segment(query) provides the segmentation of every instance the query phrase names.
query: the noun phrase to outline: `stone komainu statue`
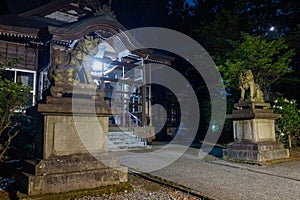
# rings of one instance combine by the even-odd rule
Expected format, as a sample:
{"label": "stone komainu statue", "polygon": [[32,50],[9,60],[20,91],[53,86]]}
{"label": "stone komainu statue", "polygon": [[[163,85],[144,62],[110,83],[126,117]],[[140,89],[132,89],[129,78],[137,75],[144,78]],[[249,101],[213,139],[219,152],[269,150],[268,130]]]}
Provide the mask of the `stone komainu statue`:
{"label": "stone komainu statue", "polygon": [[99,39],[95,39],[90,36],[85,36],[84,38],[80,39],[74,47],[74,48],[68,51],[68,50],[53,49],[52,54],[52,63],[48,72],[48,77],[51,83],[51,85],[67,87],[70,86],[72,87],[75,84],[94,84],[91,76],[90,69],[92,64],[93,56],[97,54],[98,48]]}
{"label": "stone komainu statue", "polygon": [[250,97],[249,97],[251,101],[263,101],[263,94],[261,90],[260,89],[259,85],[254,82],[254,77],[251,70],[247,70],[239,74],[239,89],[241,89],[241,94],[240,101],[243,101],[245,98],[245,93],[249,88],[250,90]]}

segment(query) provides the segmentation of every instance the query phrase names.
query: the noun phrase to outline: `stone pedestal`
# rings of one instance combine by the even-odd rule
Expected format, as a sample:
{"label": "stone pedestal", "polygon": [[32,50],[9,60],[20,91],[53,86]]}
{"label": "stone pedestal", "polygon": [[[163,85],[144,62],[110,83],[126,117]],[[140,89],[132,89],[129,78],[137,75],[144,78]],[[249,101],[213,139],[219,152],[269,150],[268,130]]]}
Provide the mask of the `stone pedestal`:
{"label": "stone pedestal", "polygon": [[25,161],[23,170],[20,176],[17,177],[17,183],[19,183],[21,191],[30,195],[50,193],[64,192],[72,190],[84,189],[114,184],[127,181],[127,168],[121,167],[118,160],[107,155],[108,149],[108,116],[112,115],[106,101],[95,101],[90,99],[68,98],[61,98],[47,97],[45,104],[38,104],[37,111],[39,114],[42,127],[41,128],[42,132],[38,135],[36,145],[37,155],[34,160]]}
{"label": "stone pedestal", "polygon": [[152,126],[145,126],[141,127],[137,127],[133,128],[133,130],[134,134],[141,138],[144,141],[148,143],[146,144],[151,144],[152,142],[155,138],[155,128]]}
{"label": "stone pedestal", "polygon": [[227,118],[233,120],[234,142],[229,144],[223,152],[223,156],[225,159],[240,160],[256,163],[279,159],[284,159],[289,157],[289,150],[284,148],[284,145],[276,142],[275,135],[274,120],[281,117],[279,114],[274,114],[270,108],[270,105],[261,101],[257,102],[253,101],[245,100],[235,105],[235,109],[232,115],[228,115]]}

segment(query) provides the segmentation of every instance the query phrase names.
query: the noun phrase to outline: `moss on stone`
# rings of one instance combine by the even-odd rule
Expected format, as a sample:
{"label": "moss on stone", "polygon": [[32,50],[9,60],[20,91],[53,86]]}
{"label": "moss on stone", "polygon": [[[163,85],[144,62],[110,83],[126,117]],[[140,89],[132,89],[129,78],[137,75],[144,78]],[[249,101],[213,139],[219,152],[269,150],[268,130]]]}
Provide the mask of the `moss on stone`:
{"label": "moss on stone", "polygon": [[118,193],[122,192],[127,191],[129,192],[133,190],[133,187],[128,183],[121,183],[119,184],[94,188],[82,190],[74,190],[62,193],[39,195],[33,196],[29,196],[22,193],[17,193],[17,195],[19,199],[36,200],[46,200],[50,199],[61,200],[79,198],[85,196],[100,196],[104,194]]}

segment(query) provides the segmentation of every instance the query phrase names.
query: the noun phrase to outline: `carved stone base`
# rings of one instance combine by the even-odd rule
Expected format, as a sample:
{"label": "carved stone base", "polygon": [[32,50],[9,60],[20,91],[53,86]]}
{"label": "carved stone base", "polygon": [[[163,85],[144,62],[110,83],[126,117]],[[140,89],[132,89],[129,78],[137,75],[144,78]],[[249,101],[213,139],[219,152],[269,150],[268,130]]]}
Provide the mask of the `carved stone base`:
{"label": "carved stone base", "polygon": [[38,116],[40,127],[36,136],[36,159],[24,162],[24,168],[16,178],[20,190],[30,195],[64,192],[72,190],[84,189],[115,184],[127,181],[127,168],[120,167],[118,159],[107,156],[108,148],[108,118],[111,114],[111,110],[108,106],[108,102],[81,98],[63,98],[47,97],[45,103],[38,104],[35,108],[36,116]]}
{"label": "carved stone base", "polygon": [[146,126],[142,127],[137,127],[133,128],[133,130],[134,134],[141,138],[149,144],[155,139],[155,128],[152,126]]}
{"label": "carved stone base", "polygon": [[97,89],[97,86],[95,85],[83,84],[77,84],[73,86],[66,85],[52,86],[51,85],[50,92],[53,97],[60,98],[64,96],[64,95],[75,96],[90,96],[94,99],[103,100],[105,95],[105,92],[102,90]]}
{"label": "carved stone base", "polygon": [[239,142],[234,142],[227,145],[227,149],[223,150],[223,155],[224,159],[245,161],[253,163],[260,163],[272,160],[283,159],[289,158],[289,150],[284,148],[284,145],[280,143],[274,142],[249,143]]}
{"label": "carved stone base", "polygon": [[262,100],[259,101],[255,100],[246,99],[244,100],[239,101],[239,103],[235,103],[234,106],[237,110],[248,109],[269,109],[271,107],[269,103],[266,103]]}
{"label": "carved stone base", "polygon": [[242,142],[275,142],[275,136],[274,119],[251,119],[247,120],[235,120],[233,121],[233,125],[234,137],[235,141]]}
{"label": "carved stone base", "polygon": [[282,116],[278,114],[274,114],[270,108],[270,104],[266,103],[263,101],[255,101],[245,100],[235,104],[236,111],[234,109],[232,114],[227,116],[227,119],[233,119],[234,142],[227,145],[227,149],[223,150],[223,157],[226,159],[237,160],[241,160],[254,163],[259,163],[272,160],[282,159],[289,158],[289,150],[284,148],[283,144],[275,142],[275,129],[274,124],[276,119]]}
{"label": "carved stone base", "polygon": [[97,159],[91,155],[85,154],[87,155],[58,157],[46,160],[37,160],[39,159],[25,161],[23,172],[16,178],[19,186],[19,190],[29,195],[37,195],[41,194],[65,192],[71,190],[86,189],[115,184],[127,181],[127,168],[123,167],[120,167],[118,160],[106,155],[100,155]]}

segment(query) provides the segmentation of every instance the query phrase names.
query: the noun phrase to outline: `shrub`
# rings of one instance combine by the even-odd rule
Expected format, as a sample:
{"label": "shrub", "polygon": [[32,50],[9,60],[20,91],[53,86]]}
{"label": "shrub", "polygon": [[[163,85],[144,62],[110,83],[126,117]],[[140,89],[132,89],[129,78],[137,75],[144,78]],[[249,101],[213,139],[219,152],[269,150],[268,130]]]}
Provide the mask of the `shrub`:
{"label": "shrub", "polygon": [[285,98],[281,97],[274,101],[273,109],[274,113],[280,114],[283,116],[277,121],[278,129],[277,131],[278,135],[278,140],[281,142],[287,143],[288,142],[290,149],[292,145],[292,142],[294,142],[300,138],[300,116],[298,108],[297,110],[297,105],[296,100],[289,100]]}
{"label": "shrub", "polygon": [[12,141],[17,135],[19,131],[18,126],[19,126],[19,122],[11,119],[16,115],[21,114],[24,108],[24,106],[28,104],[30,91],[30,87],[23,85],[19,83],[15,83],[9,80],[2,78],[1,74],[3,70],[3,67],[11,66],[11,63],[8,62],[7,59],[3,59],[0,63],[0,161],[2,161],[6,152],[9,148]]}

